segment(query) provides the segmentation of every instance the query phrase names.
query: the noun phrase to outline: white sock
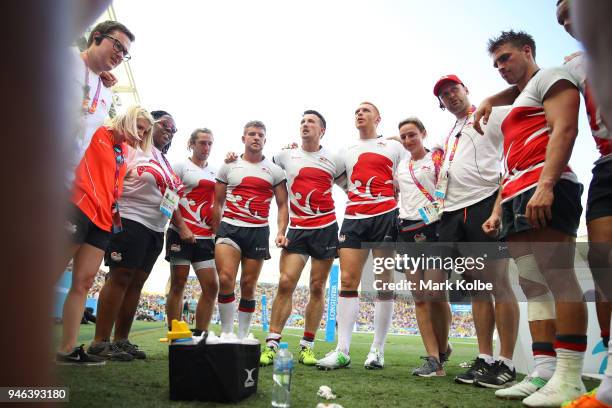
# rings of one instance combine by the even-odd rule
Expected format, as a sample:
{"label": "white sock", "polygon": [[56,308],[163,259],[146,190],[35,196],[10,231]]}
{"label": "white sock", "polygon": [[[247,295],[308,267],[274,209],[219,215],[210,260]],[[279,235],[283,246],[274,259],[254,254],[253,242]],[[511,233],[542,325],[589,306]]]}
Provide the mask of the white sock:
{"label": "white sock", "polygon": [[256,303],[255,299],[247,299],[241,298],[239,303],[238,322],[238,338],[242,339],[248,335],[252,317],[255,310]]}
{"label": "white sock", "polygon": [[314,348],[314,342],[306,341],[308,340],[301,339],[300,342],[300,346],[303,347]]}
{"label": "white sock", "polygon": [[359,297],[346,297],[340,296],[338,300],[337,310],[338,310],[337,318],[338,328],[338,338],[337,349],[347,354],[349,353],[352,333],[355,323],[357,320],[359,312]]}
{"label": "white sock", "polygon": [[505,357],[500,356],[499,359],[499,361],[503,362],[511,371],[514,370],[514,365],[512,360]]}
{"label": "white sock", "polygon": [[221,321],[221,327],[222,325],[221,332],[224,333],[233,333],[234,323],[235,300],[227,303],[218,303],[218,307]]}
{"label": "white sock", "polygon": [[612,353],[609,347],[608,352],[608,357],[607,366],[605,371],[604,376],[598,389],[596,394],[596,398],[600,401],[608,405],[612,405]]}
{"label": "white sock", "polygon": [[557,361],[556,357],[545,355],[535,355],[534,358],[534,365],[533,376],[535,376],[548,380],[551,378],[555,370]]}
{"label": "white sock", "polygon": [[481,353],[477,356],[482,359],[489,365],[491,365],[495,363],[495,360],[493,356]]}
{"label": "white sock", "polygon": [[584,356],[584,352],[577,351],[560,348],[555,350],[557,355],[557,364],[555,372],[552,377],[560,376],[565,381],[572,383],[582,383],[582,377],[581,379]]}
{"label": "white sock", "polygon": [[266,345],[275,349],[278,349],[279,345],[279,342],[281,338],[281,334],[272,332],[270,332],[266,338]]}
{"label": "white sock", "polygon": [[384,353],[385,342],[392,320],[394,301],[392,300],[382,301],[380,300],[375,302],[374,325],[375,333],[373,342],[369,351],[374,351],[374,349],[378,349],[380,353]]}

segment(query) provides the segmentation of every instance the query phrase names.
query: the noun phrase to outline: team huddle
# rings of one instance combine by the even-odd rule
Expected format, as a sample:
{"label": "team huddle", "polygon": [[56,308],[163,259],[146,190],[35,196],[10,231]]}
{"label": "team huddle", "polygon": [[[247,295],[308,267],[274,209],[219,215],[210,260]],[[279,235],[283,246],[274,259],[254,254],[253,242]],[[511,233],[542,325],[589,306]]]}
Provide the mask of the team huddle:
{"label": "team huddle", "polygon": [[[488,50],[495,67],[510,87],[482,101],[478,108],[470,99],[468,86],[456,75],[444,75],[432,86],[437,106],[455,116],[455,125],[440,139],[430,140],[425,126],[416,116],[399,121],[397,137],[383,137],[376,131],[382,115],[374,102],[361,102],[353,112],[358,138],[346,138],[346,146],[336,153],[323,147],[327,122],[317,110],[305,110],[298,125],[301,143],[264,156],[266,125],[256,120],[245,123],[241,137],[244,151],[228,155],[216,168],[207,162],[215,139],[209,128],[195,128],[188,140],[189,157],[172,165],[165,156],[178,129],[170,112],[131,107],[105,124],[112,98],[108,87],[117,80],[108,72],[130,57],[128,51],[134,35],[120,23],[108,21],[93,28],[85,51],[75,51],[74,78],[82,94],[81,112],[67,184],[71,197],[66,229],[71,242],[64,261],[73,260],[73,282],[64,305],[62,342],[57,355],[57,363],[89,365],[146,358],[146,353],[128,340],[142,288],[164,246],[170,267],[170,288],[166,304],[167,323],[180,318],[183,290],[192,267],[203,290],[196,309],[195,335],[208,331],[216,302],[223,334],[232,334],[237,313],[237,339],[247,338],[256,304],[255,289],[265,260],[270,258],[269,212],[273,199],[278,209],[275,245],[281,249],[279,282],[260,365],[272,365],[292,308],[292,295],[310,258],[309,296],[298,362],[327,371],[350,366],[351,336],[359,314],[359,290],[367,259],[393,258],[397,255],[437,257],[476,256],[474,246],[441,248],[437,243],[507,243],[489,255],[482,269],[464,272],[465,280],[490,282],[489,290],[469,290],[479,350],[472,365],[454,381],[494,389],[498,398],[519,399],[528,407],[559,407],[568,400],[571,407],[607,407],[612,405],[612,367],[608,368],[598,392],[586,394],[581,375],[586,343],[587,311],[574,269],[574,246],[581,215],[582,185],[568,163],[578,131],[580,93],[584,98],[590,126],[601,156],[595,163],[585,211],[590,245],[589,262],[596,285],[598,320],[606,348],[610,331],[609,281],[612,204],[612,136],[601,119],[589,89],[583,55],[575,55],[560,67],[539,68],[535,61],[536,43],[526,32],[505,31],[489,41]],[[448,339],[452,316],[446,283],[452,270],[439,268],[404,270],[407,281],[435,283],[426,290],[412,289],[417,321],[426,353],[422,365],[411,372],[418,377],[446,376],[445,365],[453,351]],[[512,358],[518,333],[519,309],[507,271],[510,258],[517,264],[521,287],[528,301],[527,317],[532,338],[534,370],[519,383]],[[319,359],[313,349],[325,306],[324,288],[335,258],[340,262],[340,288],[337,309],[337,346]],[[363,367],[383,370],[386,338],[391,324],[395,292],[384,287],[376,293],[373,340]],[[76,343],[86,295],[103,260],[110,270],[99,296],[95,335],[87,351]],[[337,184],[348,196],[342,222],[339,227],[332,192]],[[557,18],[571,35],[567,0],[557,2]],[[384,282],[392,282],[395,269],[383,267],[376,275]],[[493,330],[499,334],[500,356],[493,357]],[[240,299],[236,299],[235,290],[239,269]]]}

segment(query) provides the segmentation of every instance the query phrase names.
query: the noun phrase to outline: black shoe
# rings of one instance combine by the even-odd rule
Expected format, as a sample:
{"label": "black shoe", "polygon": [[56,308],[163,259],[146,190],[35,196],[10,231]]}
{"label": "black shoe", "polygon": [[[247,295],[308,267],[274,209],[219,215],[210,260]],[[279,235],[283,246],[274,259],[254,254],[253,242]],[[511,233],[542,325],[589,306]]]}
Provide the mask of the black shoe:
{"label": "black shoe", "polygon": [[474,381],[474,384],[481,387],[498,389],[505,388],[512,385],[516,382],[516,369],[511,370],[506,364],[501,361],[497,361],[491,369],[487,369],[481,374],[477,375]]}
{"label": "black shoe", "polygon": [[104,359],[96,356],[92,355],[86,353],[83,347],[85,345],[80,345],[79,347],[75,347],[71,353],[57,352],[56,357],[56,363],[59,365],[103,365],[106,363]]}
{"label": "black shoe", "polygon": [[194,328],[195,329],[191,329],[192,335],[195,336],[202,336],[202,335],[204,331],[200,329]]}
{"label": "black shoe", "polygon": [[494,365],[487,364],[484,359],[477,357],[473,362],[471,366],[465,373],[457,375],[455,378],[455,382],[462,384],[473,384],[476,376],[482,374],[485,370],[490,369]]}
{"label": "black shoe", "polygon": [[134,356],[129,353],[124,351],[115,344],[108,341],[105,341],[97,343],[92,343],[89,347],[87,351],[89,355],[93,355],[107,360],[128,362],[134,360]]}
{"label": "black shoe", "polygon": [[118,349],[123,351],[131,355],[137,359],[146,359],[146,353],[138,348],[138,345],[132,343],[127,339],[121,340],[114,343]]}

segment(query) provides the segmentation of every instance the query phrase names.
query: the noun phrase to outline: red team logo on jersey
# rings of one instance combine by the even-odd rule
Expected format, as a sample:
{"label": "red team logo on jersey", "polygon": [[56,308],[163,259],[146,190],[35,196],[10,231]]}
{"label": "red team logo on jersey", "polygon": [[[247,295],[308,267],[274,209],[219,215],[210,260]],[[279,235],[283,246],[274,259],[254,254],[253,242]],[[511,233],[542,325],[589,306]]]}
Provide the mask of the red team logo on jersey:
{"label": "red team logo on jersey", "polygon": [[290,186],[291,199],[290,206],[292,211],[296,217],[291,219],[291,223],[303,227],[309,227],[318,226],[335,221],[334,203],[331,193],[333,178],[329,173],[320,169],[311,167],[302,167]]}
{"label": "red team logo on jersey", "polygon": [[163,174],[158,170],[159,164],[155,161],[150,159],[149,163],[137,166],[137,173],[139,177],[142,177],[143,173],[147,173],[151,174],[154,178],[157,186],[162,195],[165,194],[166,187],[166,183]]}
{"label": "red team logo on jersey", "polygon": [[196,187],[187,193],[184,198],[187,199],[188,207],[181,205],[181,213],[186,222],[190,224],[192,230],[196,235],[203,236],[212,236],[210,226],[212,222],[212,208],[214,197],[214,190],[215,182],[210,180],[201,179]]}
{"label": "red team logo on jersey", "polygon": [[227,208],[223,216],[231,219],[235,219],[254,224],[265,224],[267,221],[271,200],[273,195],[272,186],[270,183],[258,177],[248,176],[243,178],[240,184],[235,187],[228,193]]}
{"label": "red team logo on jersey", "polygon": [[394,198],[393,177],[393,164],[392,160],[382,155],[375,153],[368,152],[360,154],[353,168],[350,180],[354,187],[349,190],[348,195],[349,201],[353,203],[359,202],[359,205],[351,205],[347,206],[346,214],[353,215],[361,214],[368,215],[377,215],[392,209],[396,207],[396,202]]}

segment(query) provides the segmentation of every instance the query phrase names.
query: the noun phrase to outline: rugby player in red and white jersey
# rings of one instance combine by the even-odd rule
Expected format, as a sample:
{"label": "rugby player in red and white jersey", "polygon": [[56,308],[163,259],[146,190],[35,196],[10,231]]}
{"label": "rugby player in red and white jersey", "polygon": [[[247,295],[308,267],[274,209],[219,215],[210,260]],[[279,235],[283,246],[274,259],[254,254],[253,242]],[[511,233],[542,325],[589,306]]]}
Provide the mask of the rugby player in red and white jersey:
{"label": "rugby player in red and white jersey", "polygon": [[[608,345],[610,335],[611,315],[612,276],[609,275],[612,267],[612,134],[602,119],[600,108],[594,99],[594,95],[591,87],[593,83],[587,77],[587,64],[586,57],[582,54],[567,62],[564,66],[576,80],[579,89],[584,98],[590,128],[600,154],[592,171],[592,178],[588,192],[586,216],[589,245],[588,261],[597,288],[596,310],[602,338],[602,342],[608,351],[608,362],[604,377],[598,389],[596,394],[586,394],[569,404],[569,408],[599,408],[612,406],[612,357]],[[576,37],[571,23],[569,1],[565,0],[558,0],[557,5],[557,20],[571,36]]]}
{"label": "rugby player in red and white jersey", "polygon": [[324,308],[324,287],[333,262],[337,255],[338,237],[338,229],[332,192],[334,180],[345,174],[343,164],[339,163],[336,155],[321,146],[320,142],[325,132],[326,122],[323,116],[315,110],[308,110],[303,113],[300,126],[300,134],[302,141],[300,148],[282,150],[273,157],[273,162],[285,170],[288,185],[290,222],[287,237],[288,243],[281,253],[280,262],[280,276],[277,293],[272,308],[269,333],[266,340],[267,345],[262,352],[260,362],[263,367],[272,364],[281,338],[281,333],[292,310],[292,296],[309,256],[311,259],[309,300],[305,310],[305,328],[298,359],[300,363],[307,365],[315,365],[317,361],[313,349],[316,332],[320,324]]}
{"label": "rugby player in red and white jersey", "polygon": [[174,318],[180,321],[181,305],[185,286],[189,274],[190,266],[192,266],[200,284],[202,291],[197,304],[194,335],[201,335],[203,331],[207,331],[212,315],[216,298],[218,294],[218,278],[215,267],[214,254],[214,243],[212,229],[212,211],[214,199],[216,169],[209,164],[208,159],[214,140],[213,132],[206,128],[198,128],[191,133],[187,148],[193,152],[189,158],[173,165],[173,169],[184,185],[183,195],[179,202],[179,212],[175,211],[166,235],[166,259],[171,264],[170,287],[166,307],[168,328]]}
{"label": "rugby player in red and white jersey", "polygon": [[[393,177],[400,159],[406,154],[402,144],[395,140],[387,140],[376,134],[376,128],[381,119],[377,106],[369,102],[362,102],[355,111],[355,123],[359,133],[359,140],[338,152],[339,160],[345,166],[348,199],[346,210],[339,237],[339,250],[341,277],[341,287],[338,303],[338,346],[317,362],[317,367],[326,370],[347,367],[350,363],[349,352],[352,332],[359,313],[359,303],[358,290],[363,268],[371,250],[362,244],[375,243],[394,242],[397,234],[397,225],[398,213],[393,182]],[[393,309],[393,291],[379,291],[374,320],[375,332],[374,340],[364,365],[368,369],[379,369],[384,367],[384,344],[391,321]],[[372,249],[373,257],[393,257],[393,250],[382,246]],[[381,281],[390,281],[392,272],[388,270],[379,276]]]}
{"label": "rugby player in red and white jersey", "polygon": [[252,316],[256,306],[255,293],[257,281],[265,259],[270,259],[268,215],[271,201],[274,196],[278,207],[276,246],[285,247],[287,243],[285,234],[289,219],[287,204],[287,192],[284,171],[263,155],[266,131],[265,125],[259,121],[250,121],[244,127],[242,139],[246,149],[243,154],[236,162],[222,164],[217,174],[216,179],[212,226],[216,234],[215,249],[215,261],[219,279],[218,304],[222,327],[222,333],[233,333],[235,298],[234,290],[239,266],[242,264],[240,284],[241,290],[238,318],[238,338],[247,337]]}
{"label": "rugby player in red and white jersey", "polygon": [[[581,378],[582,364],[586,347],[586,309],[574,271],[574,252],[575,238],[582,209],[580,202],[582,187],[575,175],[567,165],[577,132],[579,97],[575,79],[563,68],[539,69],[535,61],[535,43],[530,35],[523,32],[508,31],[489,41],[489,51],[500,74],[510,84],[515,85],[518,93],[507,116],[503,121],[505,173],[495,209],[483,226],[484,232],[493,232],[501,227],[501,237],[508,241],[511,254],[516,259],[521,277],[552,292],[555,302],[553,311],[547,306],[550,302],[540,302],[528,296],[529,303],[541,318],[534,320],[531,311],[529,318],[534,350],[558,358],[550,380],[543,376],[541,371],[552,371],[536,365],[537,381],[525,381],[523,405],[534,407],[558,407],[566,400],[575,398],[585,391]],[[497,396],[521,398],[519,394],[507,396],[499,390]]]}
{"label": "rugby player in red and white jersey", "polygon": [[[469,369],[455,377],[455,382],[462,384],[476,384],[484,387],[501,388],[515,381],[516,375],[512,360],[518,328],[519,311],[516,299],[511,289],[507,273],[507,256],[496,243],[497,239],[485,235],[481,227],[493,208],[499,185],[501,169],[502,137],[483,137],[474,130],[473,107],[470,101],[468,87],[455,75],[442,76],[436,83],[433,92],[442,108],[446,109],[455,116],[456,120],[452,129],[440,142],[445,151],[444,159],[435,193],[441,200],[441,214],[438,229],[438,241],[444,243],[471,243],[467,245],[462,244],[453,249],[451,256],[460,256],[470,258],[487,257],[486,266],[481,270],[466,271],[463,276],[466,280],[490,282],[493,290],[470,290],[473,317],[475,322],[479,353]],[[500,358],[496,361],[493,355],[493,334],[496,324],[500,339]]]}

